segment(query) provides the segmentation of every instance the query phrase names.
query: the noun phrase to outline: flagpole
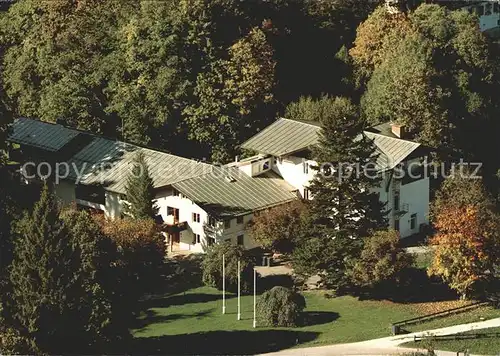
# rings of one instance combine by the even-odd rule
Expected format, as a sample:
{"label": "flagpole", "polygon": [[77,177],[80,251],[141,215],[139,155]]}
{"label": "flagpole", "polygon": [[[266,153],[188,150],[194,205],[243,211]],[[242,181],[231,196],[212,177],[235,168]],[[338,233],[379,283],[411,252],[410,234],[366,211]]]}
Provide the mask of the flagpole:
{"label": "flagpole", "polygon": [[253,328],[256,328],[256,270],[254,266],[254,293],[253,306],[254,308],[253,313],[254,311],[253,320]]}
{"label": "flagpole", "polygon": [[240,285],[241,281],[240,274],[240,260],[238,260],[238,309],[237,320],[241,320],[241,313],[240,296]]}
{"label": "flagpole", "polygon": [[223,301],[222,312],[224,315],[226,311],[225,294],[225,256],[223,253],[222,260],[222,264],[223,264],[222,269],[223,273],[222,271],[223,276],[222,279],[223,297]]}

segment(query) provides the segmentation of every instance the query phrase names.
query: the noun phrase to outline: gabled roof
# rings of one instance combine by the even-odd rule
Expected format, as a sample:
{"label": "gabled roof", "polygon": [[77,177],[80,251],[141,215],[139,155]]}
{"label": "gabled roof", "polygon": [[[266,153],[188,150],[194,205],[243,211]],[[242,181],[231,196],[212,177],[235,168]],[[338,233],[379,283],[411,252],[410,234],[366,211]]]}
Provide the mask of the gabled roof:
{"label": "gabled roof", "polygon": [[381,170],[388,169],[393,169],[419,147],[419,143],[414,142],[397,138],[393,138],[378,134],[366,131],[364,131],[365,136],[373,140],[377,150],[380,154],[377,160],[377,165]]}
{"label": "gabled roof", "polygon": [[212,173],[201,175],[172,184],[173,187],[185,195],[214,216],[222,217],[228,215],[237,215],[270,207],[298,199],[296,189],[287,183],[280,177],[272,173],[265,175],[254,177],[250,177],[236,167],[215,167]]}
{"label": "gabled roof", "polygon": [[282,156],[301,151],[317,144],[317,140],[321,127],[316,124],[281,118],[245,142],[241,147],[245,149],[248,149],[275,156]]}
{"label": "gabled roof", "polygon": [[26,118],[18,118],[12,126],[12,131],[9,135],[9,140],[19,144],[26,144],[36,148],[42,149],[47,151],[56,152],[79,134],[79,131],[67,128],[61,125],[48,123]]}
{"label": "gabled roof", "polygon": [[[318,144],[318,139],[321,132],[321,126],[316,123],[311,123],[281,118],[244,143],[241,147],[262,153],[270,154],[276,156],[282,156],[292,154],[309,148]],[[365,136],[373,140],[377,150],[378,156],[376,162],[378,170],[385,170],[394,168],[405,159],[421,145],[415,142],[398,138],[390,132],[390,125],[386,124],[382,124],[364,132]]]}
{"label": "gabled roof", "polygon": [[[155,188],[167,186],[177,181],[193,177],[210,170],[211,165],[193,160],[150,149],[145,148],[122,142],[99,137],[95,137],[94,140],[68,160],[70,166],[74,165],[80,169],[84,169],[83,177],[80,182],[87,185],[96,184],[103,184],[105,189],[122,194],[126,193],[126,182],[132,168],[135,154],[139,152],[143,153],[154,183]],[[71,179],[77,179],[74,174]]]}
{"label": "gabled roof", "polygon": [[[126,181],[133,167],[132,163],[136,152],[143,152],[154,183],[155,188],[172,186],[207,210],[218,216],[236,215],[262,209],[298,198],[295,189],[278,177],[250,177],[235,167],[217,166],[126,143],[61,126],[30,119],[16,119],[13,124],[13,134],[9,137],[10,141],[43,149],[50,154],[50,159],[68,163],[70,170],[68,179],[75,181],[80,178],[79,184],[92,185],[102,185],[104,189],[121,194],[126,194]],[[42,136],[28,133],[43,132]],[[234,181],[226,177],[234,177]]]}

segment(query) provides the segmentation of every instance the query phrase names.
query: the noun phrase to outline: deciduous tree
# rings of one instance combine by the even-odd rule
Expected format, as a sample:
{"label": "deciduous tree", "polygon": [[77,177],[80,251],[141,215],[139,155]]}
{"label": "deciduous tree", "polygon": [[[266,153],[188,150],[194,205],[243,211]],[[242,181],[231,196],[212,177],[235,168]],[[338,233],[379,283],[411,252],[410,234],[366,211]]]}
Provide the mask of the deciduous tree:
{"label": "deciduous tree", "polygon": [[498,106],[492,93],[496,92],[499,85],[498,61],[494,48],[479,30],[476,17],[464,11],[450,11],[446,7],[435,4],[423,4],[408,14],[390,14],[382,7],[376,10],[359,28],[354,47],[350,51],[356,69],[366,80],[366,87],[361,104],[363,114],[371,124],[390,121],[406,124],[408,136],[436,149],[442,160],[449,160],[452,155],[480,160],[493,166],[489,172],[495,172],[498,167],[498,160],[491,160],[486,153],[493,149],[489,133],[498,131]]}
{"label": "deciduous tree", "polygon": [[395,230],[380,230],[365,240],[363,248],[360,257],[354,264],[351,274],[353,281],[361,287],[375,287],[382,284],[396,282],[404,269],[409,267],[413,264],[413,259],[411,255],[404,251],[400,244],[400,236]]}
{"label": "deciduous tree", "polygon": [[307,207],[305,203],[301,201],[296,201],[288,204],[284,204],[255,214],[250,228],[250,232],[253,239],[264,247],[277,252],[286,253],[291,253],[297,243],[297,240],[301,238],[307,230],[308,221],[307,216]]}
{"label": "deciduous tree", "polygon": [[471,295],[479,283],[494,279],[494,272],[500,264],[500,251],[499,247],[500,237],[500,219],[493,203],[479,180],[461,176],[457,174],[447,179],[438,193],[432,211],[434,225],[436,229],[436,233],[429,242],[435,248],[432,264],[428,270],[428,274],[439,276],[465,298]]}
{"label": "deciduous tree", "polygon": [[222,270],[223,256],[224,254],[226,286],[227,290],[233,291],[237,291],[238,269],[238,261],[240,261],[241,279],[241,287],[242,291],[251,291],[253,276],[253,268],[254,264],[251,258],[247,255],[242,247],[238,245],[234,245],[229,242],[225,242],[220,244],[215,244],[209,247],[202,263],[202,279],[205,284],[222,290]]}

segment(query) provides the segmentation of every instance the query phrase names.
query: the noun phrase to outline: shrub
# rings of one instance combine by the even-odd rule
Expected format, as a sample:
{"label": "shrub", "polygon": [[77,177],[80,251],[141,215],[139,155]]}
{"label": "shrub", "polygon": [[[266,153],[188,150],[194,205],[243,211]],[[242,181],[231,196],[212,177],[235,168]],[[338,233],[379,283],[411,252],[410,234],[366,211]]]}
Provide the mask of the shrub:
{"label": "shrub", "polygon": [[262,294],[257,303],[257,314],[258,324],[262,326],[285,327],[290,327],[297,326],[301,320],[301,314],[306,305],[304,297],[300,294],[282,286],[277,286]]}
{"label": "shrub", "polygon": [[360,258],[354,264],[353,268],[350,272],[351,278],[355,284],[364,287],[373,287],[385,282],[392,282],[398,280],[402,271],[413,264],[413,257],[404,251],[400,246],[400,239],[398,233],[393,230],[384,230],[376,232],[366,240]]}
{"label": "shrub", "polygon": [[160,283],[159,279],[161,275],[160,271],[164,263],[165,252],[163,236],[157,228],[156,223],[151,219],[123,219],[107,220],[102,217],[96,216],[104,232],[117,247],[117,254],[115,263],[117,280],[115,282],[118,289],[116,293],[121,294],[122,303],[127,304],[136,305],[139,298],[146,293],[153,293]]}
{"label": "shrub", "polygon": [[202,278],[204,284],[218,289],[222,289],[222,266],[223,254],[225,257],[225,266],[226,288],[229,291],[236,291],[237,287],[238,275],[237,270],[238,260],[240,261],[241,275],[241,289],[244,293],[250,291],[252,287],[254,262],[245,252],[241,246],[233,245],[229,242],[225,242],[221,244],[216,244],[209,247],[202,263],[202,267],[203,273]]}

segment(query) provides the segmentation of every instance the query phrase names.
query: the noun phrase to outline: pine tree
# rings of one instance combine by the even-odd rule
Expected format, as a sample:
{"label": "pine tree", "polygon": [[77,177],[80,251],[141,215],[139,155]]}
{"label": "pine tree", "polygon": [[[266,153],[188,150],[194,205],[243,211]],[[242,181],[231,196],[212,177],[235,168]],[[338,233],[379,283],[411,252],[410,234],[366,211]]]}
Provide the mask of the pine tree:
{"label": "pine tree", "polygon": [[[318,164],[317,172],[309,187],[312,198],[310,210],[316,230],[313,239],[321,239],[322,251],[329,253],[314,254],[314,264],[325,273],[325,283],[337,287],[345,279],[346,261],[358,257],[365,237],[369,236],[370,231],[385,226],[386,222],[382,207],[376,194],[370,192],[370,189],[378,186],[380,182],[373,170],[365,170],[364,167],[369,168],[376,158],[374,144],[362,134],[362,124],[359,119],[357,108],[346,98],[334,98],[328,108],[328,112],[324,112],[321,119],[322,128],[318,146],[312,150],[314,159]],[[299,253],[303,256],[308,256],[299,247]],[[304,243],[303,248],[311,244]]]}
{"label": "pine tree", "polygon": [[148,166],[146,162],[145,155],[140,151],[136,153],[134,160],[134,166],[127,180],[126,189],[127,200],[128,204],[125,209],[129,215],[136,219],[154,218],[158,214],[158,209],[156,205],[153,201],[155,197],[153,180],[149,172]]}
{"label": "pine tree", "polygon": [[90,219],[83,217],[61,219],[57,201],[45,185],[40,200],[35,204],[33,212],[22,220],[19,227],[19,236],[16,243],[10,278],[12,286],[12,302],[10,306],[14,323],[25,338],[32,341],[35,349],[49,353],[66,353],[70,352],[87,353],[91,351],[91,346],[102,340],[110,320],[110,307],[103,284],[98,281],[99,269],[104,269],[106,259],[100,257],[102,253],[98,242],[101,238],[97,225],[92,225]]}

